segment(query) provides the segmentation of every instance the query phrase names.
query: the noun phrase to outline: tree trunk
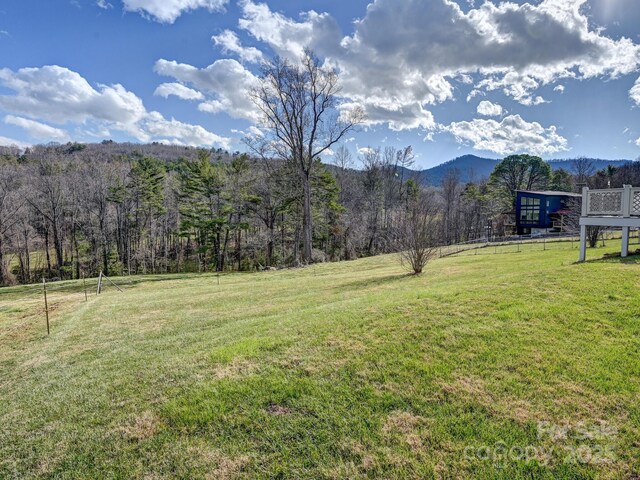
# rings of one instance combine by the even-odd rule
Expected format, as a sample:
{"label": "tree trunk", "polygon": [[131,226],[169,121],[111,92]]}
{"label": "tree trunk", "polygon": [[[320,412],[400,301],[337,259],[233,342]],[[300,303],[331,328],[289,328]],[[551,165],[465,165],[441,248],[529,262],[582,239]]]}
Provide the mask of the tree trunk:
{"label": "tree trunk", "polygon": [[275,230],[275,223],[273,219],[270,219],[268,229],[269,227],[269,238],[267,243],[266,260],[266,266],[271,268],[273,261],[274,246]]}
{"label": "tree trunk", "polygon": [[51,273],[52,268],[51,265],[50,248],[49,239],[49,231],[48,227],[45,226],[45,246],[47,265],[47,271],[49,278],[52,276]]}
{"label": "tree trunk", "polygon": [[302,256],[303,262],[308,264],[312,262],[313,234],[311,199],[311,193],[310,176],[307,172],[302,175],[303,191],[303,223],[302,227],[303,247]]}
{"label": "tree trunk", "polygon": [[63,262],[62,241],[60,237],[59,230],[57,222],[53,222],[52,226],[53,232],[54,249],[55,249],[58,274],[58,278],[62,279],[62,269],[64,261]]}
{"label": "tree trunk", "polygon": [[2,240],[0,237],[0,285],[4,285],[6,280],[5,269],[3,250],[3,247]]}

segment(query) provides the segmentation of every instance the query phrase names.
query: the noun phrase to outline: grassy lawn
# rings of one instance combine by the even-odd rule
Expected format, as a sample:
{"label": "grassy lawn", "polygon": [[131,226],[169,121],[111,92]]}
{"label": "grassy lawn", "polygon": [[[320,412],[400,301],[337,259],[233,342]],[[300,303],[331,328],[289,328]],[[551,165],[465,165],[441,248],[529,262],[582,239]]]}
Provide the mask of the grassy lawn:
{"label": "grassy lawn", "polygon": [[[551,249],[507,254],[465,255],[434,260],[423,277],[406,276],[394,255],[288,271],[221,276],[219,286],[215,275],[189,275],[122,279],[124,294],[107,287],[104,294],[85,302],[80,283],[67,282],[51,284],[52,334],[47,336],[37,287],[0,288],[0,478],[472,478],[632,478],[640,473],[640,258],[634,257],[576,264],[577,249]],[[617,248],[615,243],[588,253],[592,259]]]}

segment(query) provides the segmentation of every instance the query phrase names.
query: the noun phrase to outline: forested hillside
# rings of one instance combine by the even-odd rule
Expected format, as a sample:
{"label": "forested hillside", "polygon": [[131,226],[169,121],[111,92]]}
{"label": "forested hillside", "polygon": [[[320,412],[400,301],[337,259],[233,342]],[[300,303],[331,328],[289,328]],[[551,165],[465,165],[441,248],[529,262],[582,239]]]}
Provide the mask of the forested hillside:
{"label": "forested hillside", "polygon": [[[5,148],[0,155],[0,284],[29,283],[43,278],[78,278],[99,273],[114,274],[248,270],[301,264],[301,185],[290,164],[276,160],[259,160],[235,153],[161,145],[136,145],[107,142],[97,145],[67,144],[34,147],[24,152]],[[313,261],[345,260],[399,250],[402,219],[410,196],[418,192],[434,213],[434,241],[445,245],[484,236],[487,223],[492,221],[500,234],[500,214],[508,208],[495,182],[465,182],[454,168],[445,174],[441,187],[420,187],[418,175],[410,170],[412,155],[409,149],[372,149],[355,160],[345,148],[338,148],[332,166],[316,162],[312,170]],[[587,160],[578,176],[565,171],[550,173],[534,186],[573,190],[577,181],[590,181],[593,185],[640,184],[638,163],[599,173]]]}
{"label": "forested hillside", "polygon": [[[272,266],[289,266],[300,264],[301,228],[301,188],[289,164],[276,160],[263,161],[225,152],[159,145],[134,146],[107,143],[100,145],[38,146],[23,152],[6,148],[1,156],[0,187],[0,284],[33,282],[44,276],[51,278],[78,278],[83,275],[94,275],[101,270],[108,274],[126,274],[195,271],[251,270]],[[347,164],[330,169],[316,161],[312,176],[314,261],[349,259],[393,250],[398,214],[402,207],[409,178],[396,177],[392,165],[373,153],[364,172],[353,171]],[[396,152],[387,151],[387,161],[396,161]]]}

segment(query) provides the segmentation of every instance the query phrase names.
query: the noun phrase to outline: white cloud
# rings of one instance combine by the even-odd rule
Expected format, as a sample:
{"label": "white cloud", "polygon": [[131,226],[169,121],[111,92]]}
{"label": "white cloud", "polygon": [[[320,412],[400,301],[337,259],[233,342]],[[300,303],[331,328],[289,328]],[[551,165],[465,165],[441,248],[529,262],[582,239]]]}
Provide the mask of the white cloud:
{"label": "white cloud", "polygon": [[63,130],[32,120],[7,114],[4,119],[4,122],[9,125],[17,126],[25,130],[29,136],[35,139],[43,141],[56,141],[65,142],[69,140],[68,134]]}
{"label": "white cloud", "polygon": [[532,93],[541,86],[540,82],[536,80],[532,77],[527,75],[521,75],[515,72],[509,72],[501,76],[490,76],[477,83],[476,87],[488,91],[493,91],[501,89],[505,95],[512,98],[525,106],[536,105],[547,102],[540,96],[533,96]]}
{"label": "white cloud", "polygon": [[149,141],[169,137],[190,145],[219,145],[227,148],[230,140],[207,131],[203,127],[165,119],[160,113],[147,111],[141,99],[121,85],[99,85],[96,90],[79,74],[63,67],[55,66],[45,66],[40,68],[26,68],[15,71],[6,68],[0,70],[0,84],[16,93],[8,95],[0,95],[0,109],[13,114],[31,117],[61,125],[70,124],[84,125],[90,123],[100,129],[121,131],[141,141]]}
{"label": "white cloud", "polygon": [[464,144],[471,144],[475,149],[489,151],[504,155],[519,153],[527,153],[541,155],[550,154],[567,150],[567,140],[558,134],[554,125],[544,129],[538,122],[527,122],[518,115],[511,115],[506,117],[500,122],[490,119],[475,119],[470,121],[455,122],[443,128],[454,135],[458,142]]}
{"label": "white cloud", "polygon": [[243,16],[239,21],[240,28],[247,31],[258,40],[267,44],[280,56],[294,60],[300,59],[305,47],[309,47],[321,55],[325,56],[338,48],[342,33],[335,19],[326,13],[318,14],[314,10],[301,14],[302,21],[298,22],[278,13],[272,12],[266,3],[255,3],[250,0],[241,0]]}
{"label": "white cloud", "polygon": [[0,83],[10,89],[16,91],[16,95],[0,95],[0,109],[61,124],[68,122],[82,123],[90,118],[112,122],[133,123],[144,117],[145,109],[140,99],[120,85],[106,86],[101,84],[97,91],[82,77],[77,73],[59,66],[46,66],[39,68],[24,68],[15,72],[6,68],[0,70]]}
{"label": "white cloud", "polygon": [[96,3],[96,4],[99,8],[106,9],[112,9],[113,7],[113,5],[106,0],[97,0]]}
{"label": "white cloud", "polygon": [[613,78],[635,72],[640,66],[640,47],[628,38],[615,39],[607,37],[603,30],[591,27],[585,5],[588,0],[544,0],[524,3],[487,1],[477,7],[472,7],[465,13],[454,0],[430,0],[426,6],[424,0],[377,0],[369,4],[365,16],[355,22],[354,32],[345,37],[331,15],[312,11],[304,13],[296,20],[270,10],[268,4],[242,0],[243,17],[238,26],[285,58],[297,58],[308,45],[332,66],[339,68],[345,109],[358,105],[364,108],[371,124],[390,122],[393,129],[435,128],[428,106],[454,99],[453,81],[476,82],[468,100],[484,92],[498,90],[524,105],[531,106],[547,102],[537,91],[542,87],[562,79]]}
{"label": "white cloud", "polygon": [[31,145],[27,143],[17,140],[1,136],[0,137],[0,146],[5,146],[12,147],[14,146],[22,149],[30,147]]}
{"label": "white cloud", "polygon": [[486,116],[501,116],[503,112],[503,109],[501,105],[493,103],[489,101],[481,101],[477,107],[477,113]]}
{"label": "white cloud", "polygon": [[223,10],[229,0],[123,0],[125,11],[138,12],[150,17],[158,22],[165,23],[174,23],[177,18],[184,12],[201,8],[206,8],[211,12]]}
{"label": "white cloud", "polygon": [[404,104],[399,105],[391,100],[387,101],[380,100],[368,101],[365,99],[359,99],[359,101],[351,102],[345,102],[340,105],[340,110],[345,115],[357,108],[361,108],[365,110],[366,114],[364,125],[371,126],[387,124],[390,129],[394,131],[399,131],[418,128],[429,129],[435,128],[436,124],[432,113],[416,102],[404,105]]}
{"label": "white cloud", "polygon": [[162,98],[167,98],[172,95],[184,100],[200,100],[204,99],[204,95],[202,93],[187,87],[181,84],[177,83],[164,83],[159,86],[155,89],[154,95],[164,97]]}
{"label": "white cloud", "polygon": [[565,86],[563,85],[558,85],[553,89],[555,92],[564,93],[565,89]]}
{"label": "white cloud", "polygon": [[249,93],[257,84],[257,78],[237,61],[230,59],[218,60],[204,69],[188,65],[162,59],[156,62],[155,71],[161,75],[172,77],[184,84],[187,84],[206,95],[206,100],[198,105],[199,110],[211,113],[225,112],[235,118],[247,119],[256,123],[259,119],[255,106],[251,100]]}
{"label": "white cloud", "polygon": [[212,39],[216,45],[221,47],[222,51],[226,54],[231,53],[236,54],[243,61],[254,63],[257,63],[263,60],[263,53],[255,47],[243,47],[241,44],[237,34],[229,30],[225,30],[220,34],[212,37]]}
{"label": "white cloud", "polygon": [[368,155],[376,153],[376,149],[375,149],[371,147],[358,147],[357,150],[358,154],[363,155]]}
{"label": "white cloud", "polygon": [[634,85],[631,89],[629,93],[630,97],[636,104],[636,105],[640,106],[640,76],[636,81]]}
{"label": "white cloud", "polygon": [[150,112],[139,125],[140,133],[136,136],[143,141],[149,142],[157,138],[167,139],[172,143],[200,146],[203,145],[218,145],[228,149],[231,146],[229,140],[210,132],[201,126],[184,123],[174,119],[168,120],[163,117],[159,112]]}

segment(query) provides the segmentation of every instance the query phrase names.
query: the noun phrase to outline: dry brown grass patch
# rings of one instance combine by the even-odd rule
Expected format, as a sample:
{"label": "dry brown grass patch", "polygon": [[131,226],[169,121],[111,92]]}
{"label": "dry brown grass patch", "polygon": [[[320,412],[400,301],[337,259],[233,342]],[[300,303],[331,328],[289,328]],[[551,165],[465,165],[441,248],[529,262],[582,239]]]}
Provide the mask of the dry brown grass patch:
{"label": "dry brown grass patch", "polygon": [[146,411],[134,419],[128,424],[120,428],[120,432],[122,436],[130,440],[141,441],[150,438],[156,434],[160,427],[160,420],[158,416],[152,412]]}
{"label": "dry brown grass patch", "polygon": [[445,383],[441,383],[441,387],[444,392],[455,395],[466,396],[472,396],[484,404],[488,404],[493,403],[493,399],[487,390],[485,382],[481,378],[468,376],[461,376],[455,378],[453,382]]}
{"label": "dry brown grass patch", "polygon": [[406,434],[412,433],[418,426],[424,422],[424,418],[405,411],[393,411],[387,418],[383,427],[383,433],[389,433],[398,432]]}
{"label": "dry brown grass patch", "polygon": [[245,455],[235,457],[231,457],[218,450],[209,448],[204,444],[190,447],[187,450],[188,456],[198,464],[206,466],[210,471],[204,476],[208,480],[227,480],[236,478],[241,474],[243,469],[250,463],[250,457]]}
{"label": "dry brown grass patch", "polygon": [[218,379],[233,378],[251,374],[258,369],[258,364],[255,362],[240,358],[236,358],[229,363],[224,365],[220,365],[216,367],[213,374],[214,378]]}

